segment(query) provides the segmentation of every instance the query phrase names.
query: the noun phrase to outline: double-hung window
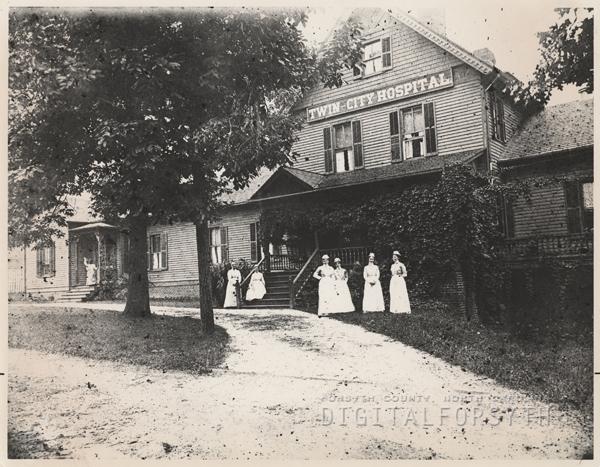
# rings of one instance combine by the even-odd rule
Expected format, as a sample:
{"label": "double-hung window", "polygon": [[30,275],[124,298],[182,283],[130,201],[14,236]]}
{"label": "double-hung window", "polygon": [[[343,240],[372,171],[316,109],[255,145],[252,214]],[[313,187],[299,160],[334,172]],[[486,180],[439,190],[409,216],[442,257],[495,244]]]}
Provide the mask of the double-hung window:
{"label": "double-hung window", "polygon": [[336,172],[348,172],[360,168],[364,166],[363,155],[361,121],[347,122],[324,128],[324,144],[325,166],[325,172],[329,173]]}
{"label": "double-hung window", "polygon": [[567,227],[569,233],[579,233],[591,231],[593,228],[593,181],[570,181],[565,184],[566,209],[567,219]]}
{"label": "double-hung window", "polygon": [[159,271],[166,270],[168,266],[168,239],[167,234],[163,232],[164,233],[150,235],[148,239],[148,252],[147,256],[148,262],[148,269],[151,271]]}
{"label": "double-hung window", "polygon": [[218,227],[216,228],[211,228],[210,231],[210,240],[209,238],[210,248],[211,260],[213,264],[223,263],[228,261],[228,227]]}
{"label": "double-hung window", "polygon": [[433,103],[429,102],[402,109],[398,112],[394,111],[389,114],[389,122],[391,157],[392,161],[399,161],[426,155],[433,155],[437,153],[436,127]]}
{"label": "double-hung window", "polygon": [[36,248],[36,276],[40,278],[47,277],[51,277],[55,275],[55,243],[50,244],[45,246],[40,246]]}
{"label": "double-hung window", "polygon": [[355,67],[354,72],[354,76],[368,76],[379,73],[392,67],[391,38],[389,37],[385,37],[364,44],[363,51],[363,59],[360,67]]}

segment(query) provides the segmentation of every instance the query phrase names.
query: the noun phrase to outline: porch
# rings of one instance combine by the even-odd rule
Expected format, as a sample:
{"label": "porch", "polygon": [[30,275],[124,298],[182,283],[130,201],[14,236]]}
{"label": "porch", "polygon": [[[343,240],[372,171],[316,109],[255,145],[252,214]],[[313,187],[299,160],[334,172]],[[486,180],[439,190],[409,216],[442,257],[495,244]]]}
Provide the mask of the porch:
{"label": "porch", "polygon": [[579,260],[592,263],[593,257],[593,231],[579,234],[544,235],[507,239],[504,244],[503,253],[505,260],[513,264],[537,262],[550,259],[565,260]]}
{"label": "porch", "polygon": [[[92,288],[104,280],[114,279],[123,276],[126,272],[128,246],[127,235],[119,227],[101,222],[94,222],[69,229],[69,286],[71,290],[85,287]],[[88,278],[88,273],[85,262],[95,265],[96,271],[91,281]]]}

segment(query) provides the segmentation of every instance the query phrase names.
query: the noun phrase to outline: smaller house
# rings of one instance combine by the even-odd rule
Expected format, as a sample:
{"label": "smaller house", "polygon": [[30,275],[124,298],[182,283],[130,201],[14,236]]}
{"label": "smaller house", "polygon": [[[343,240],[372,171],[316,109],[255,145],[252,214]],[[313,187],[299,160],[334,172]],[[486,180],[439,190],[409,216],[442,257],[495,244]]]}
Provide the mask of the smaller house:
{"label": "smaller house", "polygon": [[548,107],[528,120],[508,143],[498,163],[503,180],[533,180],[529,199],[521,198],[511,203],[507,203],[503,222],[507,240],[509,260],[514,263],[535,261],[548,256],[563,258],[581,258],[591,263],[593,250],[593,99]]}
{"label": "smaller house", "polygon": [[497,165],[504,180],[527,180],[530,187],[530,196],[517,199],[505,206],[503,223],[506,236],[506,258],[511,271],[510,301],[517,309],[541,313],[547,320],[550,316],[560,320],[566,314],[589,323],[593,314],[593,102],[589,99],[549,107],[529,119],[509,142]]}
{"label": "smaller house", "polygon": [[88,284],[85,262],[93,263],[97,269],[94,280],[98,282],[112,274],[120,276],[126,273],[127,255],[127,234],[123,229],[103,222],[89,214],[89,196],[84,195],[69,200],[76,213],[68,220],[63,236],[55,239],[53,243],[42,247],[32,246],[26,248],[12,249],[9,254],[9,291],[10,295],[23,294],[65,300],[79,300],[90,292],[93,287]]}

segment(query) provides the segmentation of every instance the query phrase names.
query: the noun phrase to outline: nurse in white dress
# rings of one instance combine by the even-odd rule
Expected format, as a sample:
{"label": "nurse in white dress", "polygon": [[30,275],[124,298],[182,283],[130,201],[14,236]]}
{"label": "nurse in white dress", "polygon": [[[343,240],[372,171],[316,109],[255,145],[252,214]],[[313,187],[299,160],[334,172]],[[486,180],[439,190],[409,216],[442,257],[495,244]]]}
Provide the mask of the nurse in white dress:
{"label": "nurse in white dress", "polygon": [[364,267],[363,274],[365,282],[363,300],[363,312],[383,312],[385,307],[382,289],[380,281],[380,272],[378,266],[374,264],[375,257],[374,253],[369,253],[369,264]]}
{"label": "nurse in white dress", "polygon": [[341,267],[341,260],[338,258],[334,258],[334,281],[336,294],[335,307],[335,311],[338,313],[343,313],[354,312],[355,310],[348,285],[347,286],[348,275],[347,271]]}
{"label": "nurse in white dress", "polygon": [[407,271],[405,265],[400,262],[400,255],[398,251],[393,251],[393,263],[391,266],[391,276],[389,289],[390,297],[390,313],[403,313],[410,314],[411,310],[405,279],[407,276]]}
{"label": "nurse in white dress", "polygon": [[318,297],[319,295],[318,308],[318,316],[320,317],[335,312],[335,301],[336,295],[334,279],[334,269],[329,264],[329,255],[323,255],[322,260],[323,264],[317,268],[313,275],[315,279],[319,280]]}
{"label": "nurse in white dress", "polygon": [[228,279],[224,303],[224,308],[232,308],[237,307],[237,299],[236,286],[241,280],[241,272],[237,269],[236,264],[232,263],[231,268],[226,275]]}
{"label": "nurse in white dress", "polygon": [[262,299],[266,293],[266,288],[263,274],[257,270],[252,274],[248,288],[246,296],[246,301],[252,301],[258,299]]}

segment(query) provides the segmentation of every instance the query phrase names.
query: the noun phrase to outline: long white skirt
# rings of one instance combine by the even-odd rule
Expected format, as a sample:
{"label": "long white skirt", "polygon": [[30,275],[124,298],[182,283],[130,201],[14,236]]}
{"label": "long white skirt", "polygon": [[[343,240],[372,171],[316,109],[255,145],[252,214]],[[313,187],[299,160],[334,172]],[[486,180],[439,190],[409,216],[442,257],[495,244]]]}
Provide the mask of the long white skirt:
{"label": "long white skirt", "polygon": [[332,278],[327,277],[323,277],[319,282],[318,295],[319,293],[318,315],[321,316],[335,312],[335,307],[336,293],[334,281]]}
{"label": "long white skirt", "polygon": [[262,281],[252,281],[251,279],[246,295],[246,301],[250,301],[258,299],[262,299],[266,293],[266,289]]}
{"label": "long white skirt", "polygon": [[390,312],[395,313],[411,313],[410,304],[405,279],[395,274],[391,279],[389,288],[390,296]]}
{"label": "long white skirt", "polygon": [[224,304],[224,308],[233,308],[237,307],[237,303],[235,283],[232,281],[228,281],[226,289]]}
{"label": "long white skirt", "polygon": [[355,308],[352,300],[349,288],[345,280],[335,280],[334,282],[336,295],[335,300],[335,313],[345,313],[354,312]]}
{"label": "long white skirt", "polygon": [[383,312],[385,309],[383,294],[381,284],[378,279],[373,285],[366,281],[364,286],[363,307],[363,312]]}

